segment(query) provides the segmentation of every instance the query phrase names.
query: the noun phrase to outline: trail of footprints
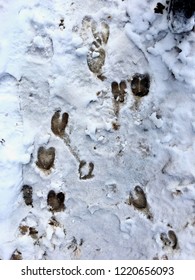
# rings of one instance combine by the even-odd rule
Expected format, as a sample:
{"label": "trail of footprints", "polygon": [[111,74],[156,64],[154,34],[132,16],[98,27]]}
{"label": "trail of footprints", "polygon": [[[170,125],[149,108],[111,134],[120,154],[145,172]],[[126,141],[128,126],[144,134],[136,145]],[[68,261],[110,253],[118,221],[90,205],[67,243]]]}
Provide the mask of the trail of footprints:
{"label": "trail of footprints", "polygon": [[[153,216],[151,212],[148,204],[146,195],[144,191],[141,187],[137,185],[137,186],[134,187],[133,191],[131,191],[129,195],[128,204],[133,206],[137,211],[139,211],[145,215],[148,219],[152,221],[153,220]],[[162,242],[162,247],[163,249],[170,248],[173,250],[178,249],[179,247],[178,243],[178,239],[174,231],[169,229],[167,233],[165,232],[160,233],[160,239]]]}
{"label": "trail of footprints", "polygon": [[[90,71],[97,75],[103,82],[105,78],[102,73],[102,67],[104,66],[106,55],[105,47],[108,41],[110,32],[108,24],[105,21],[101,22],[100,26],[94,21],[87,17],[83,18],[83,24],[88,24],[91,28],[94,40],[91,44],[87,56],[87,63]],[[77,151],[72,148],[69,136],[65,131],[69,121],[69,114],[66,112],[62,113],[58,109],[53,115],[51,119],[51,130],[54,135],[63,139],[70,152],[79,164],[78,171],[80,180],[93,179],[94,163],[81,160]],[[140,212],[146,216],[149,220],[153,221],[153,216],[150,210],[144,190],[139,186],[135,186],[132,192],[130,192],[128,200],[128,205],[134,207],[135,210]],[[40,146],[37,152],[37,157],[36,166],[47,175],[50,173],[55,164],[56,151],[55,147],[48,147]],[[141,98],[145,96],[149,93],[150,83],[150,77],[146,72],[145,74],[135,73],[129,81],[132,92],[137,102]],[[115,81],[111,82],[111,90],[113,97],[114,114],[118,117],[121,106],[125,103],[127,96],[127,83],[124,79],[119,82]],[[55,212],[60,212],[66,210],[65,201],[65,195],[62,191],[57,193],[53,190],[50,190],[46,197],[48,210],[54,215]],[[173,230],[169,230],[167,234],[164,232],[160,234],[160,238],[164,247],[170,247],[174,249],[178,248],[178,242],[176,234]],[[22,187],[23,198],[26,205],[33,208],[33,188],[27,184]],[[22,235],[29,235],[34,239],[38,239],[38,232],[35,227],[31,227],[23,224],[18,228]],[[73,240],[68,249],[73,249],[74,254],[78,254],[83,243],[83,239],[78,243],[74,237]],[[11,260],[18,260],[22,259],[22,253],[16,249],[11,256]],[[59,227],[60,225],[55,218],[55,216],[53,216],[48,224],[55,227]],[[59,26],[63,26],[64,22],[62,20]]]}

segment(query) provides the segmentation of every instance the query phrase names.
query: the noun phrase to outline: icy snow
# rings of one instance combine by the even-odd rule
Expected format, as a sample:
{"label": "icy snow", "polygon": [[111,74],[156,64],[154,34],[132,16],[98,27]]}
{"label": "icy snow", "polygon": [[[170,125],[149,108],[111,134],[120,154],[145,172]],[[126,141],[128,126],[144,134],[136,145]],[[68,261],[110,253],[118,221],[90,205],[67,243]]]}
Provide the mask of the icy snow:
{"label": "icy snow", "polygon": [[[0,167],[0,259],[10,259],[14,252],[20,252],[23,259],[165,259],[195,259],[195,245],[193,241],[195,233],[195,118],[195,38],[194,31],[181,34],[173,34],[168,26],[166,9],[161,15],[153,13],[158,1],[152,0],[86,0],[84,5],[82,0],[68,1],[57,0],[49,1],[6,1],[0,0],[1,25],[0,34]],[[100,73],[91,72],[87,63],[87,58],[94,40],[93,32],[101,34],[102,22],[109,26],[108,42],[96,42],[96,50],[92,56],[92,63],[100,58],[99,48],[105,52],[105,61]],[[151,81],[149,94],[139,99],[133,96],[131,89],[131,80],[135,73],[149,73]],[[54,165],[47,173],[37,166],[38,148],[42,147],[55,147],[55,158]],[[51,131],[51,119],[56,111],[67,112],[69,116],[63,139],[57,136]],[[65,211],[52,213],[47,204],[47,195],[50,190],[65,193]],[[129,195],[137,184],[143,189],[148,203],[147,209],[141,210],[129,204]],[[118,83],[125,80],[127,86],[124,102],[120,103],[117,114],[111,86],[114,81]],[[33,190],[33,206],[25,204],[22,192],[22,185],[30,185]],[[162,234],[168,234],[169,230],[174,230],[178,241],[176,248],[162,239]],[[95,164],[91,177],[83,181],[82,176],[87,175],[91,163]],[[63,18],[64,29],[58,26]],[[78,164],[86,162],[81,171]],[[29,232],[35,229],[37,233],[33,235]],[[93,30],[92,25],[97,25],[97,30]],[[166,6],[166,0],[160,2]]]}

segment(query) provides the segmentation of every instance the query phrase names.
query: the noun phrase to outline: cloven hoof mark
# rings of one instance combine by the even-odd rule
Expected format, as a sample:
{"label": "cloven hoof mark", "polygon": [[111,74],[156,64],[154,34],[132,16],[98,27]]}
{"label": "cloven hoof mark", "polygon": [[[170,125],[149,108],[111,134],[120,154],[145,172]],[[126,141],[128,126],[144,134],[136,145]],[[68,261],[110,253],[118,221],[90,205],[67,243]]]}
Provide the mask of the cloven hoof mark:
{"label": "cloven hoof mark", "polygon": [[64,135],[66,126],[67,126],[69,117],[68,113],[65,112],[63,113],[61,119],[60,116],[60,111],[56,111],[52,117],[51,122],[51,129],[53,133],[57,136],[61,137],[61,139]]}
{"label": "cloven hoof mark", "polygon": [[38,156],[37,154],[38,161],[37,159],[36,165],[40,168],[44,170],[50,170],[52,166],[53,168],[55,157],[55,148],[53,147],[51,147],[47,149],[43,147],[39,147],[38,152]]}
{"label": "cloven hoof mark", "polygon": [[65,197],[64,193],[62,192],[60,192],[56,194],[57,193],[53,190],[50,190],[47,197],[47,203],[50,208],[51,211],[55,212],[64,211],[65,207],[64,203]]}
{"label": "cloven hoof mark", "polygon": [[33,206],[33,197],[32,199],[33,190],[31,186],[27,185],[23,185],[22,189],[23,197],[24,201],[26,205],[30,205]]}
{"label": "cloven hoof mark", "polygon": [[165,246],[172,247],[172,249],[177,249],[178,247],[178,240],[176,235],[174,231],[172,230],[170,230],[169,229],[168,234],[163,232],[162,234],[161,232],[160,238],[164,245]]}
{"label": "cloven hoof mark", "polygon": [[145,209],[147,206],[147,201],[146,196],[144,192],[140,186],[136,186],[134,189],[134,193],[130,192],[129,199],[129,204],[132,204],[135,208],[140,209]]}
{"label": "cloven hoof mark", "polygon": [[149,92],[150,84],[150,78],[149,74],[142,74],[136,73],[132,78],[131,83],[131,87],[133,94],[137,97],[142,97],[146,96]]}
{"label": "cloven hoof mark", "polygon": [[80,174],[79,178],[82,180],[90,179],[94,177],[93,173],[92,175],[94,168],[94,164],[91,162],[89,162],[88,166],[88,170],[87,174],[84,174],[84,166],[85,168],[87,164],[86,161],[84,161],[82,160],[79,165],[79,176]]}

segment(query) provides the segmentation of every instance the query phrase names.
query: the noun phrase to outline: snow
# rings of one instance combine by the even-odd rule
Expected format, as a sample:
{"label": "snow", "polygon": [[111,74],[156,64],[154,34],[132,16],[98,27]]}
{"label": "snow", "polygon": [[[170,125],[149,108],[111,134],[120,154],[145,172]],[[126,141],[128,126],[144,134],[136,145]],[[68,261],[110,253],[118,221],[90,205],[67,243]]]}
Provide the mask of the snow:
{"label": "snow", "polygon": [[[0,228],[0,259],[10,259],[14,252],[20,252],[23,259],[157,259],[194,259],[195,251],[193,239],[195,232],[194,214],[195,200],[195,144],[194,102],[195,82],[194,74],[195,66],[195,38],[194,31],[179,34],[171,33],[165,9],[162,14],[153,13],[158,1],[152,0],[86,0],[84,5],[82,0],[68,1],[18,1],[6,1],[0,0],[0,12],[2,23],[0,34],[0,167]],[[148,95],[140,98],[134,96],[131,89],[131,83],[135,73],[150,74],[150,86]],[[55,148],[55,158],[53,166],[48,170],[44,170],[37,165],[39,147]],[[52,213],[49,208],[47,197],[50,190],[65,194],[65,210]],[[65,111],[69,116],[63,138],[56,134],[51,130],[52,118],[57,111],[62,115]],[[147,199],[147,208],[140,209],[129,203],[129,196],[137,184],[141,187]],[[113,81],[119,86],[122,80],[126,82],[124,101],[118,103],[114,98]],[[168,235],[170,229],[176,233],[178,243],[176,247],[164,243],[162,234]],[[32,205],[26,205],[22,190],[23,185],[29,185],[33,188]],[[105,60],[96,74],[90,70],[90,65],[100,60],[105,53]],[[166,0],[160,2],[166,6]],[[91,49],[95,42],[95,51]]]}

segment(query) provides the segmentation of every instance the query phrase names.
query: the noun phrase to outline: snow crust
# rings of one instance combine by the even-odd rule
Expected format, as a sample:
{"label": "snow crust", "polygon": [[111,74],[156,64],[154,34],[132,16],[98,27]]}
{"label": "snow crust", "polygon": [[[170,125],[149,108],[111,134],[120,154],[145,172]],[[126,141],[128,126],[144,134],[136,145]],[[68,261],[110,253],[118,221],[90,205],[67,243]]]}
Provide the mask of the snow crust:
{"label": "snow crust", "polygon": [[[195,118],[195,36],[193,31],[181,34],[173,34],[169,29],[166,10],[161,14],[153,13],[158,1],[152,0],[87,0],[63,1],[59,0],[47,1],[2,1],[0,3],[0,13],[2,21],[0,32],[0,153],[0,259],[10,259],[14,252],[20,252],[23,259],[167,259],[195,259],[194,237],[195,233]],[[102,22],[109,26],[109,39],[101,46],[105,52],[105,60],[101,73],[106,79],[101,80],[89,68],[87,61],[94,39],[91,25],[95,21],[100,31]],[[149,73],[151,81],[149,94],[139,99],[134,98],[131,89],[131,80],[135,73]],[[55,148],[55,163],[49,172],[44,172],[36,165],[38,149],[42,146]],[[67,112],[69,116],[64,138],[57,137],[51,130],[51,119],[56,111]],[[148,212],[141,211],[129,204],[129,195],[136,185],[141,186],[147,198]],[[51,213],[47,204],[47,195],[50,190],[65,193],[65,211]],[[114,81],[118,83],[125,80],[127,85],[125,101],[120,107],[118,115],[115,113],[114,102],[111,86]],[[33,206],[25,204],[22,192],[22,185],[30,185],[33,190]],[[79,174],[79,164],[82,160],[87,162],[81,172],[87,175],[89,162],[94,164],[93,177],[84,181]],[[172,229],[177,237],[177,248],[163,240],[162,233],[167,234]],[[37,233],[33,235],[22,230],[23,226],[36,229]],[[101,56],[95,50],[92,55],[92,62]],[[165,0],[160,2],[166,6]]]}

